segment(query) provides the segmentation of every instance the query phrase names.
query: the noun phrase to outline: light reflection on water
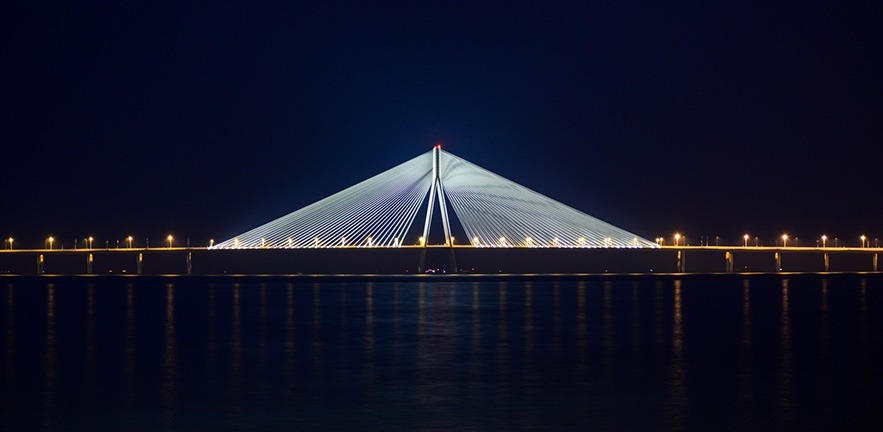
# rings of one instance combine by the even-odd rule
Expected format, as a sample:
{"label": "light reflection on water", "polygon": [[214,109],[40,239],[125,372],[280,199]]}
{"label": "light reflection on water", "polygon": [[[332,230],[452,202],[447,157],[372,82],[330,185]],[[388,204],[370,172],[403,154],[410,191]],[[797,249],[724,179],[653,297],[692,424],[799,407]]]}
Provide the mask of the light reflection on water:
{"label": "light reflection on water", "polygon": [[793,411],[792,406],[793,402],[792,359],[791,322],[791,316],[789,282],[788,278],[781,281],[781,317],[780,328],[781,338],[779,359],[780,365],[778,374],[779,380],[779,400],[777,405],[779,408],[780,427],[787,428],[793,427],[792,422]]}
{"label": "light reflection on water", "polygon": [[3,311],[3,430],[70,429],[180,430],[213,428],[254,429],[362,429],[382,423],[387,429],[600,429],[791,428],[828,428],[862,420],[862,408],[871,413],[882,376],[873,366],[883,360],[880,339],[880,278],[820,278],[692,280],[529,281],[313,284],[176,281],[168,284],[56,282],[7,287]]}

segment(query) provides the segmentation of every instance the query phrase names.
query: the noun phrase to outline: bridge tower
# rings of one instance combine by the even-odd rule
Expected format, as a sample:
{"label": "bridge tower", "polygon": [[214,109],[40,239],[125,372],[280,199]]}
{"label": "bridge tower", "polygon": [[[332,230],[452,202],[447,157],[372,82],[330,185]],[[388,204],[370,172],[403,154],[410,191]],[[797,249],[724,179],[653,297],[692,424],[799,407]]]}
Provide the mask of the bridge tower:
{"label": "bridge tower", "polygon": [[424,272],[426,254],[429,241],[429,236],[432,217],[435,205],[435,200],[437,195],[440,213],[442,221],[445,238],[445,245],[449,247],[449,259],[451,270],[454,274],[458,272],[456,261],[453,248],[453,243],[451,235],[451,227],[440,170],[440,156],[441,144],[434,146],[432,153],[432,162],[431,183],[428,204],[424,226],[422,247],[418,267],[418,272]]}
{"label": "bridge tower", "polygon": [[449,220],[443,187],[440,176],[440,169],[439,158],[441,145],[436,145],[432,151],[432,177],[429,195],[429,201],[425,221],[423,233],[423,245],[425,248],[429,240],[429,233],[431,220],[435,205],[435,198],[437,194],[439,204],[445,237],[445,244],[451,246],[451,237],[450,220]]}

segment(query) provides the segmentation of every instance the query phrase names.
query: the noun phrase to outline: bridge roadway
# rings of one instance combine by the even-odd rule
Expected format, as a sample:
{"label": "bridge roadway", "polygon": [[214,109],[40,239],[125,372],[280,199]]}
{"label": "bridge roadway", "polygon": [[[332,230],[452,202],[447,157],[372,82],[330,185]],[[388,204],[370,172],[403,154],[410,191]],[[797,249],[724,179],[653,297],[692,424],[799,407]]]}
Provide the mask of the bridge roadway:
{"label": "bridge roadway", "polygon": [[[804,272],[842,271],[879,272],[879,256],[883,248],[873,247],[721,246],[662,246],[658,248],[598,248],[534,247],[516,246],[500,248],[488,247],[429,245],[425,247],[414,245],[394,248],[382,247],[339,247],[314,249],[212,249],[205,247],[34,249],[0,250],[0,274],[88,274],[99,273],[154,274],[199,274],[268,273],[275,274],[316,273],[415,273],[416,258],[424,249],[438,258],[425,268],[443,269],[454,268],[454,260],[447,257],[455,255],[460,271],[475,273],[713,273],[797,271]],[[194,255],[199,266],[193,270]]]}

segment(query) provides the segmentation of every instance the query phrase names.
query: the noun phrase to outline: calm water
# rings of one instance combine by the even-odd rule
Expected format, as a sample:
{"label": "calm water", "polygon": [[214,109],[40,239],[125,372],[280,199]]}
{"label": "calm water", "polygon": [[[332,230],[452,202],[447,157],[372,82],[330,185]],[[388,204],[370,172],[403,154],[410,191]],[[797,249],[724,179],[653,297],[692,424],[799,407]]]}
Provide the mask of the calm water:
{"label": "calm water", "polygon": [[379,283],[213,283],[176,279],[174,283],[56,280],[22,283],[5,279],[0,324],[3,332],[0,430],[303,430],[356,429],[412,430],[733,429],[853,430],[880,424],[883,347],[883,279],[873,276],[780,278],[586,281]]}

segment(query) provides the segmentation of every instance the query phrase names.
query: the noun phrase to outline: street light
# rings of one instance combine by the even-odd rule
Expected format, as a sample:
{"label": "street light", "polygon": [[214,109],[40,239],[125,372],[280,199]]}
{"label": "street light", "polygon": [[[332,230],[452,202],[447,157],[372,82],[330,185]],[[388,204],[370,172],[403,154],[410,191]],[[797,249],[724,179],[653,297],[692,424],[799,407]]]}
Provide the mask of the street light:
{"label": "street light", "polygon": [[680,233],[676,233],[674,236],[675,242],[675,246],[679,246],[680,241],[681,237],[681,235]]}
{"label": "street light", "polygon": [[782,238],[783,242],[783,247],[784,249],[787,245],[788,236],[787,234],[783,234],[781,238]]}
{"label": "street light", "polygon": [[9,249],[12,250],[13,248],[13,240],[15,240],[11,237],[8,238],[9,245]]}
{"label": "street light", "polygon": [[172,248],[173,236],[168,234],[167,239],[169,246],[167,247]]}
{"label": "street light", "polygon": [[89,249],[92,249],[92,246],[94,238],[90,236],[89,238],[88,236]]}
{"label": "street light", "polygon": [[825,248],[826,246],[827,237],[826,235],[822,235],[821,238],[822,243],[822,247]]}
{"label": "street light", "polygon": [[861,241],[861,247],[864,248],[866,243],[865,244],[866,238],[865,234],[860,237]]}
{"label": "street light", "polygon": [[744,243],[743,246],[746,247],[748,246],[748,241],[750,237],[749,234],[745,234],[743,235],[743,239]]}
{"label": "street light", "polygon": [[128,248],[130,249],[134,246],[132,246],[133,238],[132,236],[128,236],[126,240],[127,240],[128,244]]}
{"label": "street light", "polygon": [[49,249],[51,250],[53,245],[53,243],[55,239],[51,236],[47,239],[49,245]]}
{"label": "street light", "polygon": [[210,245],[209,246],[210,248],[213,247],[214,241],[214,239],[210,239],[210,243],[209,241]]}

